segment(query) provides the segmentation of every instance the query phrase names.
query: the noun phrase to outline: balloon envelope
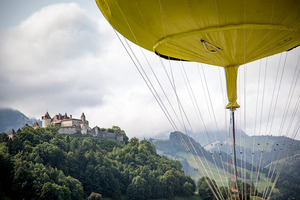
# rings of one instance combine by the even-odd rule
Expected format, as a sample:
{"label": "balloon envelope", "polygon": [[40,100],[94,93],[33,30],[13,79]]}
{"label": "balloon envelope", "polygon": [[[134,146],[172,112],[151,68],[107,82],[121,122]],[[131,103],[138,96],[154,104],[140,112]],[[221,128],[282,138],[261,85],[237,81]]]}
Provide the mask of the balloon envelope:
{"label": "balloon envelope", "polygon": [[112,26],[120,33],[128,39],[140,46],[148,50],[155,52],[160,56],[190,61],[194,61],[219,66],[223,66],[240,65],[288,50],[300,44],[300,0],[248,0],[244,1],[238,0],[167,0],[139,0],[135,1],[121,0],[95,0],[98,6],[103,14]]}

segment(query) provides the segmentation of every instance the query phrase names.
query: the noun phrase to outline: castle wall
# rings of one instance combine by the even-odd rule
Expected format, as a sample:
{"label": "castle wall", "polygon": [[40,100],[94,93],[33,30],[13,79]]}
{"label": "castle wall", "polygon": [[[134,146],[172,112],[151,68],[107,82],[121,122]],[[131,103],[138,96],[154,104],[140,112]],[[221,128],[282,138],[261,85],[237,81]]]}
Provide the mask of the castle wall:
{"label": "castle wall", "polygon": [[123,135],[109,132],[102,131],[98,131],[98,134],[95,136],[98,138],[111,138],[117,140],[121,142],[123,142]]}
{"label": "castle wall", "polygon": [[63,120],[61,123],[61,127],[69,127],[73,126],[72,120]]}
{"label": "castle wall", "polygon": [[74,134],[80,132],[77,127],[62,127],[57,131],[61,134]]}
{"label": "castle wall", "polygon": [[82,121],[78,119],[72,119],[73,126],[74,125],[80,127],[82,123]]}

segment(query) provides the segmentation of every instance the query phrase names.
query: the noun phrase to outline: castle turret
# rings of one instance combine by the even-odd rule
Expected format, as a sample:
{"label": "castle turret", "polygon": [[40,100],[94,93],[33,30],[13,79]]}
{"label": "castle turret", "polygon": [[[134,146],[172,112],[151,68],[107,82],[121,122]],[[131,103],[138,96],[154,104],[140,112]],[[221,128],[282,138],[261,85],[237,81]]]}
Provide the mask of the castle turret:
{"label": "castle turret", "polygon": [[10,139],[12,139],[16,133],[14,130],[15,129],[11,129],[9,136]]}
{"label": "castle turret", "polygon": [[82,123],[85,123],[86,119],[84,113],[82,113],[81,117]]}
{"label": "castle turret", "polygon": [[46,112],[45,116],[42,116],[42,127],[45,128],[51,124],[51,118],[48,112]]}

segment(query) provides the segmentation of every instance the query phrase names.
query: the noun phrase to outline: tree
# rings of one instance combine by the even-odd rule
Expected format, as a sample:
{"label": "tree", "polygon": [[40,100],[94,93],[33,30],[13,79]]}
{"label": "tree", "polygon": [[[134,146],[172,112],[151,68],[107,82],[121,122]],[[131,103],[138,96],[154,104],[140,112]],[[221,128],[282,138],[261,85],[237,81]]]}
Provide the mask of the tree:
{"label": "tree", "polygon": [[194,185],[188,182],[185,182],[183,186],[183,192],[186,197],[191,196],[193,195],[195,188],[196,187],[192,186]]}
{"label": "tree", "polygon": [[4,132],[3,131],[0,135],[0,143],[7,142],[8,142],[9,138],[8,135]]}
{"label": "tree", "polygon": [[216,191],[213,186],[214,184],[217,188],[216,182],[212,179],[203,176],[203,177],[200,178],[197,184],[198,186],[198,192],[200,197],[204,200],[208,200],[215,199],[214,195],[210,188],[208,184],[209,183],[212,188],[215,194],[216,192]]}
{"label": "tree", "polygon": [[147,185],[148,187],[147,181],[143,178],[139,176],[137,176],[133,178],[132,182],[128,187],[127,192],[127,196],[129,200],[145,200],[149,198],[148,189]]}

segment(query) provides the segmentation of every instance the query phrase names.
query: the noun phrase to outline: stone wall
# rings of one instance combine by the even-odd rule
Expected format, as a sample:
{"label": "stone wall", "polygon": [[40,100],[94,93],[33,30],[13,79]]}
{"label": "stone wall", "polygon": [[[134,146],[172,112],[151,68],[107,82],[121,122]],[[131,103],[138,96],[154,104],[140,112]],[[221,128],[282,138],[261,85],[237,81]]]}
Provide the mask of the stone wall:
{"label": "stone wall", "polygon": [[96,130],[97,134],[96,135],[96,132],[94,136],[98,138],[111,138],[117,140],[121,142],[123,142],[123,135],[121,134],[119,134],[108,132],[98,130],[97,132]]}
{"label": "stone wall", "polygon": [[71,127],[63,127],[59,128],[58,132],[61,134],[74,134],[80,132],[80,128],[79,130],[78,127],[73,127],[75,126]]}
{"label": "stone wall", "polygon": [[61,127],[69,127],[73,126],[72,120],[63,120],[61,123]]}

